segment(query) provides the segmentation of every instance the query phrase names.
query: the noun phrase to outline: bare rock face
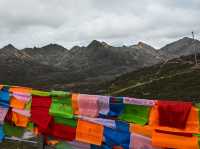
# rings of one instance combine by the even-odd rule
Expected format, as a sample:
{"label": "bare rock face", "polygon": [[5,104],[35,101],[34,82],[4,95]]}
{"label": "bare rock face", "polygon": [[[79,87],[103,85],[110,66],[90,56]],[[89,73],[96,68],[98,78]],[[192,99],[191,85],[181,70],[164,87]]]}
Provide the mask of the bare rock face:
{"label": "bare rock face", "polygon": [[34,58],[20,50],[17,49],[13,46],[11,44],[0,49],[0,82],[4,84],[14,84],[32,86],[36,86],[34,87],[40,86],[44,86],[49,85],[61,82],[66,82],[67,84],[67,80],[74,81],[72,77],[70,79],[70,76],[74,76],[74,78],[79,78],[75,76],[75,74],[72,75],[66,71],[60,68],[53,66],[40,63],[40,61],[34,60]]}
{"label": "bare rock face", "polygon": [[101,42],[94,39],[87,47],[83,47],[75,46],[70,50],[68,50],[61,46],[56,44],[51,44],[41,48],[27,48],[22,50],[23,53],[27,55],[34,60],[44,64],[61,68],[66,70],[70,72],[79,73],[79,75],[83,76],[87,79],[92,79],[96,78],[105,79],[109,79],[115,76],[134,70],[141,68],[145,66],[150,66],[160,62],[159,52],[152,47],[146,44],[141,42],[137,45],[135,45],[128,47],[113,47],[105,42]]}
{"label": "bare rock face", "polygon": [[69,51],[63,47],[59,45],[55,44],[50,44],[43,47],[39,48],[36,47],[32,48],[26,48],[20,51],[24,52],[23,53],[28,55],[33,59],[43,64],[51,65],[55,65],[54,66],[58,63],[59,63],[60,60],[62,56],[69,53]]}
{"label": "bare rock face", "polygon": [[86,47],[74,47],[70,50],[69,55],[64,55],[59,64],[62,67],[77,72],[86,74],[88,78],[100,77],[109,78],[115,76],[134,70],[141,68],[145,66],[149,66],[157,63],[160,62],[159,54],[158,53],[154,48],[150,48],[146,46],[144,48],[142,47],[136,46],[138,45],[127,47],[113,47],[104,42],[101,42],[94,40]]}
{"label": "bare rock face", "polygon": [[67,86],[68,83],[81,82],[87,82],[88,84],[92,81],[108,81],[113,79],[116,77],[126,73],[146,67],[154,65],[167,60],[185,55],[194,54],[194,45],[198,53],[200,49],[200,42],[186,37],[167,45],[159,50],[156,49],[145,43],[141,42],[135,45],[118,47],[114,47],[106,43],[95,40],[85,47],[75,46],[69,50],[57,44],[52,44],[39,48],[36,47],[32,48],[27,48],[20,50],[16,49],[13,45],[10,44],[0,49],[0,82],[8,84],[18,83],[22,85],[45,86],[50,86],[54,85],[59,86]]}
{"label": "bare rock face", "polygon": [[196,49],[197,54],[198,53],[200,52],[200,41],[191,39],[192,38],[185,37],[179,40],[169,44],[160,49],[160,54],[164,56],[168,59],[176,58],[182,56],[186,56],[192,54],[194,54]]}

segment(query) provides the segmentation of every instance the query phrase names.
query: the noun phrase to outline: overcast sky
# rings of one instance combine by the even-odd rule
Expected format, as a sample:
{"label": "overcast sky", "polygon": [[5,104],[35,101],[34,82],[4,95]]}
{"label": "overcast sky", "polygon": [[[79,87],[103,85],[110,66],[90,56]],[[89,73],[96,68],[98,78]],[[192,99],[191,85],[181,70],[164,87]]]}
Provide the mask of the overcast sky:
{"label": "overcast sky", "polygon": [[170,42],[186,36],[191,36],[190,33],[193,29],[198,39],[200,39],[200,0],[0,0],[0,47],[10,43],[19,48],[38,46],[43,46],[50,43],[57,43],[62,45],[67,48],[70,48],[75,45],[87,45],[91,40],[95,39],[108,42],[108,43],[116,46],[136,44],[139,41],[143,41],[157,48],[159,48]]}

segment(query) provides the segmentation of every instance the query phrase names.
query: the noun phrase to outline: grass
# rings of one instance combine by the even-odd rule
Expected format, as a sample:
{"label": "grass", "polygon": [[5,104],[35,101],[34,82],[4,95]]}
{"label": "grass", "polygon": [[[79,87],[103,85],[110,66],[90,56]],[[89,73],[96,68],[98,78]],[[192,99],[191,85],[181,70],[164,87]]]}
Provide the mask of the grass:
{"label": "grass", "polygon": [[[182,58],[172,60],[164,64],[160,64],[150,67],[142,69],[138,71],[132,72],[119,77],[113,81],[112,81],[110,86],[107,91],[109,95],[113,95],[113,93],[122,89],[126,89],[114,95],[117,96],[131,96],[139,98],[160,99],[182,100],[186,100],[198,102],[200,99],[200,70],[191,68],[194,66],[191,62],[190,56],[187,57],[180,57]],[[146,82],[150,82],[143,85],[130,88],[128,87],[138,84],[142,84]]]}

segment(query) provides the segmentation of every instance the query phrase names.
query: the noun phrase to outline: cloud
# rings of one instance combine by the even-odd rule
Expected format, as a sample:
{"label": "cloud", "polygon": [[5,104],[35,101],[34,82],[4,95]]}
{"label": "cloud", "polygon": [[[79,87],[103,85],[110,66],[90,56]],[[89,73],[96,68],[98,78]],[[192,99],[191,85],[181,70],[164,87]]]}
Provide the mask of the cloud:
{"label": "cloud", "polygon": [[101,40],[117,45],[126,44],[134,44],[139,41],[144,41],[156,47],[160,47],[172,41],[185,36],[190,36],[190,32],[194,30],[198,38],[200,30],[200,18],[199,20],[200,12],[200,0],[175,0],[171,1],[167,0],[105,0],[30,0],[20,0],[16,1],[8,0],[0,0],[0,46],[10,43],[14,44],[16,47],[21,48],[35,46],[42,46],[49,43],[56,43],[61,44],[68,48],[69,48],[76,44],[85,45],[94,39]]}

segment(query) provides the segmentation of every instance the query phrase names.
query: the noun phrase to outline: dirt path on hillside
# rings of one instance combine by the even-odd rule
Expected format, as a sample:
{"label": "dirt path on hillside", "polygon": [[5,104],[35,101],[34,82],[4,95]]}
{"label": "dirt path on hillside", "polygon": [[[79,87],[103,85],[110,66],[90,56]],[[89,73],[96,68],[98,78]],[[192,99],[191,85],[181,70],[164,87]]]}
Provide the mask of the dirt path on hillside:
{"label": "dirt path on hillside", "polygon": [[137,84],[129,86],[125,88],[123,88],[119,90],[113,91],[115,92],[110,93],[110,95],[115,95],[122,92],[126,91],[130,89],[134,89],[134,88],[142,86],[153,83],[154,81],[158,81],[164,79],[166,79],[178,76],[179,75],[180,75],[192,72],[194,70],[189,70],[185,71],[173,74],[174,75],[164,76],[166,77],[163,76],[158,78],[143,82],[138,82]]}

